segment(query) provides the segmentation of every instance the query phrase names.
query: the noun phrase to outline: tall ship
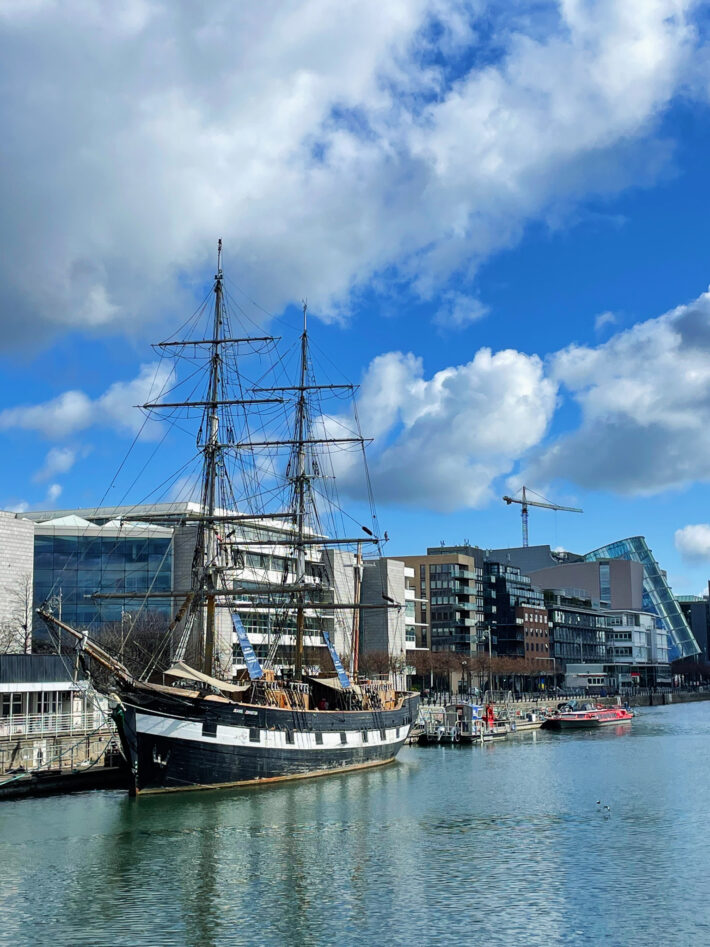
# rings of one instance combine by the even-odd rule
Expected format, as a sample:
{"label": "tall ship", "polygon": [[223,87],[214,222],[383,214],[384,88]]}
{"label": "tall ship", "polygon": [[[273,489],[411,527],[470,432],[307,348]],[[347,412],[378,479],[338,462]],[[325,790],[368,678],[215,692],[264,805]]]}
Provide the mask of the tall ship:
{"label": "tall ship", "polygon": [[359,674],[359,617],[365,607],[385,612],[402,607],[383,591],[380,602],[361,602],[363,551],[381,549],[374,507],[367,527],[348,517],[335,491],[335,474],[365,459],[366,440],[360,432],[355,401],[338,415],[325,412],[326,398],[349,398],[355,390],[349,385],[318,383],[313,371],[305,303],[302,332],[290,354],[281,354],[275,337],[234,333],[231,306],[227,306],[219,240],[216,273],[208,299],[186,326],[186,337],[159,343],[159,353],[189,365],[186,388],[176,367],[157,398],[141,406],[149,418],[157,415],[183,427],[194,424],[199,468],[198,501],[172,511],[168,503],[157,512],[128,514],[127,519],[180,528],[194,538],[182,588],[172,588],[173,611],[165,632],[140,675],[130,669],[99,640],[61,620],[46,603],[38,611],[51,630],[73,636],[82,650],[107,671],[112,689],[113,715],[130,771],[130,790],[134,794],[240,786],[345,772],[393,762],[416,718],[419,697],[394,678],[366,680]]}

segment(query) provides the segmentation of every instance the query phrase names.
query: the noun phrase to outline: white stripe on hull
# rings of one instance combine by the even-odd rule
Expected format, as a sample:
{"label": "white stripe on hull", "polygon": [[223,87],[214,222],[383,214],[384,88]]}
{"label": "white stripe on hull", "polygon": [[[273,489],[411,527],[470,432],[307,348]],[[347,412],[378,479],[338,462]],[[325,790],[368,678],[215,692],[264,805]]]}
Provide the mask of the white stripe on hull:
{"label": "white stripe on hull", "polygon": [[216,725],[216,735],[205,735],[200,722],[137,712],[136,717],[136,729],[139,734],[157,736],[215,745],[252,747],[261,746],[265,748],[283,749],[328,750],[358,747],[396,744],[407,737],[410,728],[410,724],[384,729],[384,739],[380,729],[363,731],[368,735],[365,741],[362,730],[345,730],[347,743],[342,743],[339,731],[320,732],[323,743],[316,742],[316,732],[292,730],[293,742],[287,742],[287,731],[280,730],[259,729],[259,740],[250,740],[250,727]]}

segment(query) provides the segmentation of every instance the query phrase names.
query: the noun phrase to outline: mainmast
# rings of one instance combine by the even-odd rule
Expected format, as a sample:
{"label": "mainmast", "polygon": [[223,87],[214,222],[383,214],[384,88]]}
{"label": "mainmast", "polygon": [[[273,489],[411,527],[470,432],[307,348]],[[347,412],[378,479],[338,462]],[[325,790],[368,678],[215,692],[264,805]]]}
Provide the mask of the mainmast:
{"label": "mainmast", "polygon": [[221,350],[223,319],[223,277],[221,264],[222,242],[219,238],[218,245],[217,268],[214,289],[215,296],[214,317],[210,362],[207,442],[205,446],[204,483],[204,512],[208,518],[205,528],[205,579],[206,617],[204,643],[203,668],[205,673],[212,675],[214,670],[215,622],[215,597],[217,590],[217,543],[214,519],[216,503],[217,461],[219,450],[219,417],[218,413],[221,369]]}
{"label": "mainmast", "polygon": [[[307,479],[305,442],[307,401],[306,392],[307,359],[308,355],[307,324],[307,303],[303,302],[303,331],[301,337],[301,355],[299,393],[296,409],[296,476],[295,480],[296,494],[297,527],[296,536],[296,583],[301,586],[305,581],[306,564],[305,543],[305,523]],[[301,681],[303,666],[304,613],[304,592],[297,592],[296,650],[295,657],[295,679]]]}

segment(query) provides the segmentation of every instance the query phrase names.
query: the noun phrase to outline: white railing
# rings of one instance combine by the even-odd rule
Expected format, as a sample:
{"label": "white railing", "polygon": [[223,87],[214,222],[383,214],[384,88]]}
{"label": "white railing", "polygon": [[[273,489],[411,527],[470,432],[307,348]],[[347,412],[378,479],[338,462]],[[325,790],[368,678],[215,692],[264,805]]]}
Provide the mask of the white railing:
{"label": "white railing", "polygon": [[103,712],[97,709],[89,709],[85,712],[73,712],[50,714],[22,714],[0,718],[0,738],[27,735],[46,735],[89,732],[103,726],[109,729],[110,723]]}

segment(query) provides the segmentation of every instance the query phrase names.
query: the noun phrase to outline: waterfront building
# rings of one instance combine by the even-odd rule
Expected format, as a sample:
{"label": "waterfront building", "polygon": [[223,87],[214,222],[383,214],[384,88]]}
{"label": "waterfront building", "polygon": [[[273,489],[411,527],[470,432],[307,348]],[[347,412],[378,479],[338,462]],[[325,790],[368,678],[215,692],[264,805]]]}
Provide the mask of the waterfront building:
{"label": "waterfront building", "polygon": [[[550,636],[548,622],[548,613],[543,593],[518,567],[486,560],[484,564],[484,605],[485,623],[490,626],[496,655],[525,659],[529,662],[538,662],[539,670],[554,676],[554,657],[550,649]],[[485,648],[485,641],[480,645]]]}
{"label": "waterfront building", "polygon": [[[126,625],[141,603],[141,594],[149,611],[159,614],[167,621],[172,610],[171,595],[173,576],[173,529],[141,522],[131,522],[99,515],[89,519],[75,512],[57,515],[37,513],[27,514],[34,522],[34,596],[35,606],[52,599],[57,615],[74,627],[89,630],[98,635],[110,625]],[[101,599],[91,597],[96,593],[106,593],[122,597]],[[44,638],[44,626],[40,622],[39,635]]]}
{"label": "waterfront building", "polygon": [[605,610],[604,615],[606,622],[606,663],[604,668],[608,684],[615,690],[637,686],[651,688],[658,686],[670,686],[672,680],[669,659],[667,634],[661,621],[656,614],[639,611]]}
{"label": "waterfront building", "polygon": [[[167,626],[188,592],[198,525],[191,519],[199,510],[198,503],[185,502],[28,513],[21,519],[29,547],[28,569],[35,577],[34,606],[49,600],[56,614],[72,625],[98,634],[117,627],[128,635],[138,611],[156,616]],[[289,665],[295,643],[295,617],[289,595],[271,591],[265,596],[261,590],[265,584],[275,587],[295,580],[296,563],[292,548],[293,525],[275,520],[235,525],[226,530],[218,552],[223,586],[234,593],[231,609],[220,608],[216,617],[216,660],[226,675],[236,675],[246,667],[229,612],[236,610],[260,661],[272,653],[278,665]],[[368,602],[371,590],[377,605],[383,602],[381,589],[389,587],[402,609],[367,610],[368,628],[374,628],[379,618],[390,653],[407,654],[407,635],[415,637],[414,602],[405,603],[404,565],[390,567],[390,576],[378,573],[378,567],[368,562],[363,570],[362,602]],[[336,549],[321,550],[314,543],[307,557],[305,582],[318,587],[322,604],[354,602],[354,554]],[[352,642],[352,609],[307,610],[304,643],[311,667],[332,667],[322,634],[324,627],[347,666]],[[180,623],[174,634],[173,648],[185,632],[197,647],[203,630],[199,619],[187,632]],[[392,585],[394,571],[398,571],[396,586]]]}
{"label": "waterfront building", "polygon": [[34,531],[32,525],[18,514],[0,511],[0,653],[30,652],[31,648],[32,627]]}
{"label": "waterfront building", "polygon": [[71,660],[57,655],[35,654],[0,655],[0,775],[18,769],[72,769],[91,758],[97,757],[108,741],[113,739],[114,731],[108,720],[106,702],[92,691],[81,670],[75,675]]}
{"label": "waterfront building", "polygon": [[588,692],[613,691],[634,686],[647,687],[668,686],[671,682],[667,634],[662,622],[656,614],[641,611],[603,608],[582,589],[545,590],[551,620],[555,659],[559,670],[564,671],[564,686],[572,688],[581,688]]}
{"label": "waterfront building", "polygon": [[413,652],[417,649],[416,634],[416,613],[417,595],[414,586],[414,570],[397,559],[379,558],[364,562],[362,569],[362,580],[360,599],[363,605],[396,604],[400,607],[374,608],[362,608],[359,613],[360,631],[360,663],[365,669],[381,673],[389,672],[395,675],[396,684],[406,686],[406,678],[414,673],[411,663]]}
{"label": "waterfront building", "polygon": [[546,589],[544,594],[550,617],[554,659],[560,672],[564,674],[564,685],[569,688],[581,688],[586,691],[611,686],[605,669],[606,653],[606,618],[588,597],[585,590],[566,589]]}
{"label": "waterfront building", "polygon": [[[172,503],[28,513],[25,518],[35,521],[34,562],[36,577],[34,596],[36,606],[49,599],[65,621],[100,635],[103,628],[118,622],[129,630],[138,609],[168,621],[189,590],[197,527],[192,518],[199,510],[198,503]],[[272,521],[234,527],[218,549],[224,587],[234,591],[234,603],[258,656],[263,658],[276,643],[284,655],[295,643],[295,621],[284,599],[282,611],[273,609],[279,595],[270,593],[268,607],[256,587],[294,579],[295,561],[289,544],[293,525]],[[236,674],[244,665],[228,609],[218,610],[215,648],[218,664],[226,674]],[[352,568],[346,580],[336,553],[327,561],[314,552],[307,564],[307,582],[324,586],[323,601],[332,600],[334,589],[333,574],[352,588]],[[324,616],[312,612],[306,616],[305,647],[326,650],[319,628],[324,620],[331,632],[342,632],[345,618],[331,611]],[[188,632],[191,643],[199,642],[202,631],[200,619]],[[333,634],[337,647],[345,644],[344,634]],[[185,628],[178,624],[173,640],[178,642]],[[352,591],[341,590],[342,601],[351,601]],[[239,549],[238,538],[255,544]],[[273,538],[283,539],[282,545],[274,547]],[[95,594],[108,595],[112,598],[91,598]]]}
{"label": "waterfront building", "polygon": [[[488,557],[493,560],[518,566],[521,571],[534,577],[535,584],[562,587],[569,585],[575,588],[589,589],[589,596],[617,608],[631,608],[655,614],[660,618],[669,637],[669,653],[672,660],[697,655],[700,650],[682,611],[668,584],[666,574],[660,567],[643,537],[637,536],[614,542],[582,555],[567,551],[553,551],[549,546],[517,547],[489,550]],[[624,574],[614,563],[620,560],[641,564],[643,571],[641,601],[630,600],[633,573]],[[572,568],[585,563],[599,563],[599,572]],[[566,576],[564,580],[553,578],[552,573],[560,566],[566,566]],[[609,567],[608,571],[601,566]]]}
{"label": "waterfront building", "polygon": [[537,570],[551,568],[565,563],[583,561],[583,557],[574,553],[562,550],[552,550],[549,545],[542,545],[519,547],[508,547],[486,550],[486,557],[490,560],[518,567],[523,574],[529,574]]}
{"label": "waterfront building", "polygon": [[612,560],[621,559],[634,561],[642,564],[644,570],[643,585],[643,610],[656,614],[663,622],[664,627],[669,636],[669,653],[671,661],[686,657],[692,657],[698,654],[700,650],[678,602],[674,596],[667,580],[667,575],[660,567],[642,535],[620,540],[587,553],[584,557],[587,561]]}
{"label": "waterfront building", "polygon": [[710,664],[710,582],[708,592],[705,596],[689,595],[676,596],[676,598],[700,650],[697,658],[700,663]]}
{"label": "waterfront building", "polygon": [[435,651],[447,651],[473,655],[477,652],[484,619],[483,592],[483,579],[484,551],[477,547],[463,546],[428,547],[426,555],[397,557],[414,572],[415,607],[417,646]]}
{"label": "waterfront building", "polygon": [[427,624],[418,619],[418,609],[425,609],[428,601],[420,596],[415,579],[415,570],[405,564],[404,569],[404,579],[405,583],[404,594],[404,615],[406,647],[410,653],[420,648],[418,642],[422,635],[426,633]]}
{"label": "waterfront building", "polygon": [[561,564],[548,568],[531,571],[529,575],[534,584],[542,588],[568,588],[583,589],[591,600],[599,603],[602,608],[641,610],[643,606],[643,588],[644,570],[640,563],[624,559],[608,560],[580,561]]}

